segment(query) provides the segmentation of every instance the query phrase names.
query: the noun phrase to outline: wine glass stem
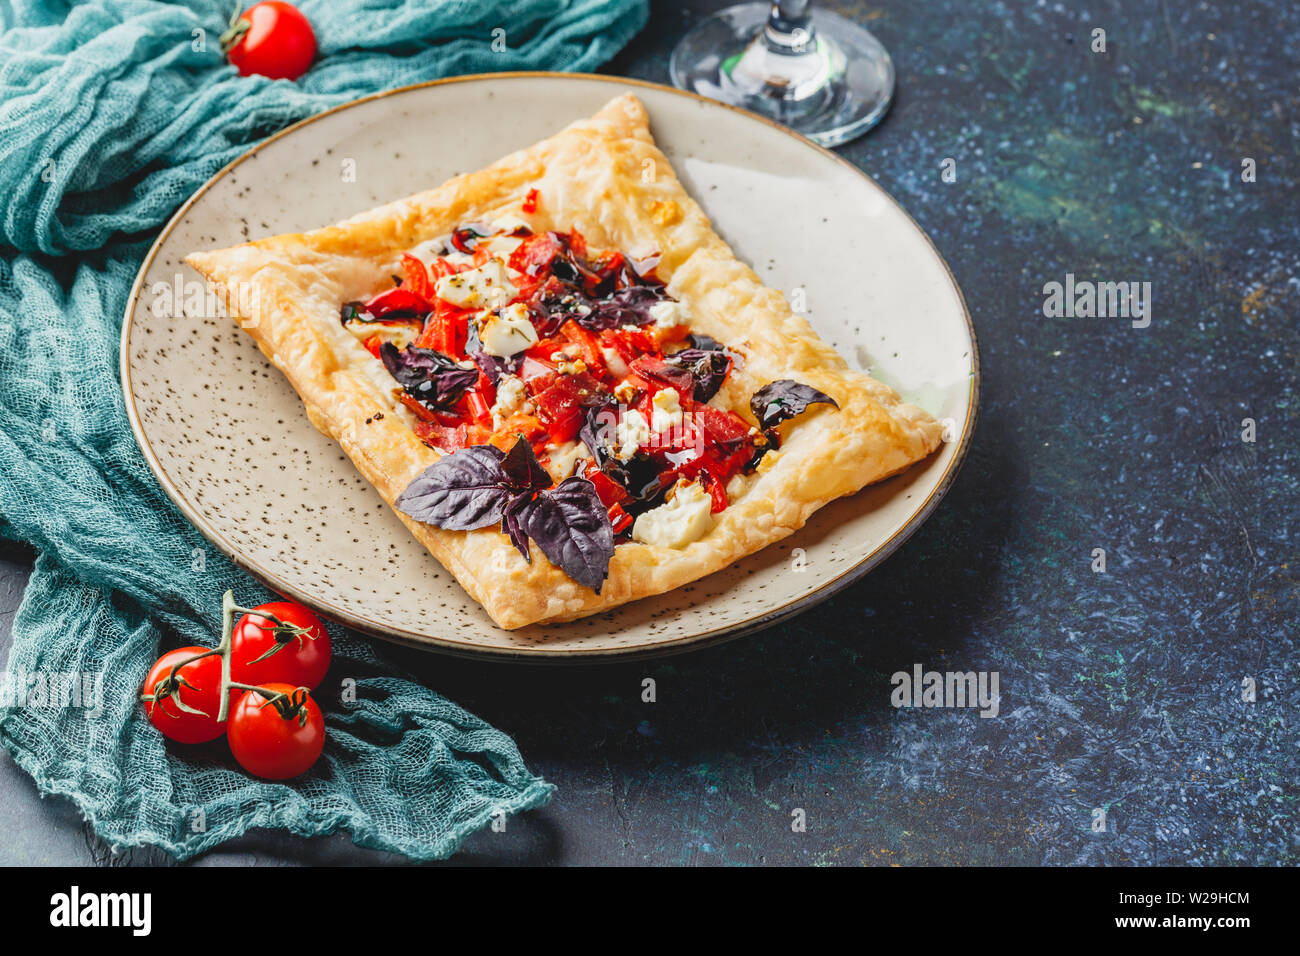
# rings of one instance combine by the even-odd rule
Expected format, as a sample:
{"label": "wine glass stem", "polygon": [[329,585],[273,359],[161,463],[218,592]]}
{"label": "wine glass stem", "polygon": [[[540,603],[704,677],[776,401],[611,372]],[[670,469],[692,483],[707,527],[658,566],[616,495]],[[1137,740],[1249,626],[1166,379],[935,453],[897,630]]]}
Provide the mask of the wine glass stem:
{"label": "wine glass stem", "polygon": [[792,53],[803,53],[811,39],[814,30],[809,9],[811,5],[810,0],[785,0],[785,2],[774,2],[764,31],[764,36],[769,48],[775,52]]}

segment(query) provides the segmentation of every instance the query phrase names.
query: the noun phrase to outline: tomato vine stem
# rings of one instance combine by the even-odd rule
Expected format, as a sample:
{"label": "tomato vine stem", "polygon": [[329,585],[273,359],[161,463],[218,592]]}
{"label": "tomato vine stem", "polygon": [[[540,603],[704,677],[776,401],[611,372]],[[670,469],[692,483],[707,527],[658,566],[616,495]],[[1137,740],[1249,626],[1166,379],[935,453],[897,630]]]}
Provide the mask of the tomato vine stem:
{"label": "tomato vine stem", "polygon": [[[222,659],[221,673],[220,703],[216,722],[223,723],[228,720],[230,690],[258,691],[266,699],[266,703],[276,703],[287,696],[292,702],[292,696],[281,692],[270,692],[264,687],[234,682],[231,678],[231,657],[235,618],[237,614],[254,615],[270,620],[275,631],[296,632],[303,629],[286,624],[276,616],[266,611],[242,607],[235,603],[232,590],[227,590],[222,597],[222,634],[218,646],[190,656],[173,665],[166,679],[158,682],[170,690],[162,696],[172,696],[176,705],[181,711],[208,716],[203,712],[191,708],[180,699],[180,686],[194,687],[178,676],[180,670],[191,663],[213,655],[220,655]],[[157,698],[157,693],[141,693],[141,700],[150,703],[151,709]]]}

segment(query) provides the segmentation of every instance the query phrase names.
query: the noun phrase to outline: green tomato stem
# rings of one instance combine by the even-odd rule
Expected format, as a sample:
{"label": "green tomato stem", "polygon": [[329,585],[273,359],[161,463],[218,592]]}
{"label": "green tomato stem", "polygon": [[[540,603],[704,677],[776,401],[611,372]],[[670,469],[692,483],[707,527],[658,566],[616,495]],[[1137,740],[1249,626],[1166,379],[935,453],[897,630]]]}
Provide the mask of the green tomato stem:
{"label": "green tomato stem", "polygon": [[229,706],[229,691],[231,687],[231,653],[234,618],[237,608],[234,602],[232,589],[223,593],[222,634],[218,649],[222,656],[220,702],[217,722],[221,723],[227,721]]}

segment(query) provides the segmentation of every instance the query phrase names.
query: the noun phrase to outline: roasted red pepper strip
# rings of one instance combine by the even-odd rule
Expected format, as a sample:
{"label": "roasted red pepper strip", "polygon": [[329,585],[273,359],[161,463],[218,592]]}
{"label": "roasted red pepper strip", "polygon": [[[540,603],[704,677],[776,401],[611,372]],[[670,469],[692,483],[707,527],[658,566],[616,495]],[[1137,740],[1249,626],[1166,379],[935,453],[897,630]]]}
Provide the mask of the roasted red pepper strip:
{"label": "roasted red pepper strip", "polygon": [[466,393],[466,397],[470,413],[476,423],[490,428],[492,423],[491,407],[493,403],[492,394],[494,390],[489,379],[480,372],[477,386]]}
{"label": "roasted red pepper strip", "polygon": [[453,358],[461,358],[468,331],[468,322],[470,313],[443,301],[439,300],[435,309],[428,319],[423,330],[414,343],[417,347],[435,350]]}
{"label": "roasted red pepper strip", "polygon": [[485,443],[490,436],[487,431],[477,426],[463,424],[456,426],[443,425],[436,422],[418,422],[414,427],[417,436],[423,441],[440,450],[449,452],[476,445]]}
{"label": "roasted red pepper strip", "polygon": [[711,513],[717,514],[725,510],[728,504],[726,492],[721,481],[707,468],[702,468],[699,474],[700,483],[712,498]]}
{"label": "roasted red pepper strip", "polygon": [[395,287],[376,296],[364,305],[364,310],[377,320],[394,313],[399,313],[420,316],[433,310],[433,304],[425,298],[412,290],[402,287]]}
{"label": "roasted red pepper strip", "polygon": [[598,338],[595,334],[572,321],[566,321],[559,330],[560,337],[579,347],[581,360],[592,370],[598,370],[602,368],[604,363]]}
{"label": "roasted red pepper strip", "polygon": [[580,472],[581,476],[591,481],[595,486],[602,503],[609,507],[621,504],[629,500],[631,496],[625,488],[600,470],[592,460],[587,460],[585,465]]}
{"label": "roasted red pepper strip", "polygon": [[404,254],[401,260],[404,282],[403,287],[430,302],[434,300],[435,296],[434,288],[424,263],[417,258],[408,254]]}
{"label": "roasted red pepper strip", "polygon": [[409,409],[422,421],[428,423],[436,422],[436,417],[433,412],[407,393],[401,392],[398,396],[399,400]]}
{"label": "roasted red pepper strip", "polygon": [[616,536],[631,527],[634,522],[634,518],[620,504],[615,504],[608,509],[613,532]]}

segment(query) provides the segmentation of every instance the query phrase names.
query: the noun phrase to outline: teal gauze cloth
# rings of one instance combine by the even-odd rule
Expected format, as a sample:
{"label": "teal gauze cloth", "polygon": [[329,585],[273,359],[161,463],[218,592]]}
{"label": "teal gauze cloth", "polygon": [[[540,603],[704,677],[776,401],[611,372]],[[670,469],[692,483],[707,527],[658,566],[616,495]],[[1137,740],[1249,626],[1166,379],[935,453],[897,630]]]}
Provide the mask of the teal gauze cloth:
{"label": "teal gauze cloth", "polygon": [[278,128],[361,95],[452,74],[523,69],[590,70],[611,57],[647,20],[645,0],[366,0],[304,0],[299,5],[315,27],[320,53],[309,73],[293,82],[241,77],[223,61],[217,41],[234,3],[99,0],[77,3],[29,2],[0,6],[0,495],[0,536],[32,543],[39,555],[16,619],[0,701],[0,742],[45,792],[68,796],[113,849],[151,844],[185,859],[257,826],[313,836],[347,830],[357,844],[426,860],[448,857],[466,836],[503,815],[543,805],[554,789],[529,771],[511,738],[434,692],[396,674],[369,643],[332,627],[335,664],[319,691],[328,727],[325,754],[308,775],[282,785],[241,774],[221,742],[192,748],[168,744],[142,715],[139,687],[161,648],[217,642],[222,594],[229,587],[245,607],[273,598],[198,535],[157,487],[131,435],[120,390],[117,345],[128,289],[154,235],[183,200],[226,163]]}

